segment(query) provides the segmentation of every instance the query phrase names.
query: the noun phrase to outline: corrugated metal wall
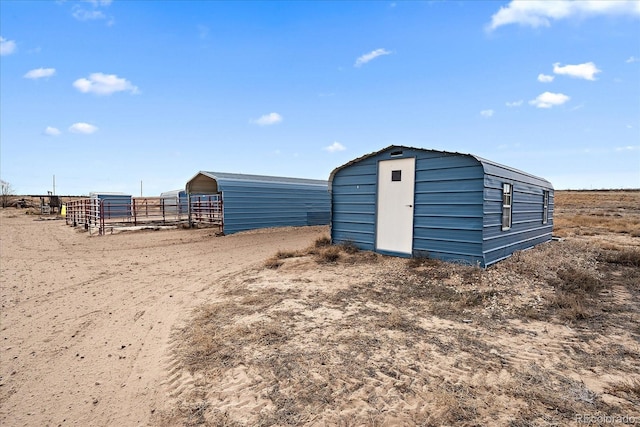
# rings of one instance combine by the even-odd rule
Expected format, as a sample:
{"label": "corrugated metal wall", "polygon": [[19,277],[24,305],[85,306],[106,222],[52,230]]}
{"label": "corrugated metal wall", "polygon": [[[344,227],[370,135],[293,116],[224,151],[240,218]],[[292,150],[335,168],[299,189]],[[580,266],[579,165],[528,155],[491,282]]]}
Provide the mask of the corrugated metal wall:
{"label": "corrugated metal wall", "polygon": [[417,151],[415,216],[414,225],[414,253],[426,252],[428,256],[451,261],[462,261],[474,264],[481,261],[482,247],[482,212],[483,172],[480,163],[474,158],[469,156],[431,151]]}
{"label": "corrugated metal wall", "polygon": [[374,251],[375,247],[377,179],[377,164],[380,158],[370,157],[342,169],[336,173],[331,182],[331,235],[332,241],[337,243],[351,241],[361,249]]}
{"label": "corrugated metal wall", "polygon": [[[378,161],[412,157],[416,157],[413,254],[486,266],[503,258],[514,251],[535,245],[551,238],[553,206],[553,190],[547,181],[470,155],[401,147],[389,147],[381,151],[355,160],[335,170],[330,179],[332,210],[331,238],[335,243],[351,241],[363,250],[375,250]],[[507,231],[501,231],[502,207],[502,186],[504,182],[512,183],[514,188],[512,228]],[[548,224],[542,224],[543,189],[550,189]]]}
{"label": "corrugated metal wall", "polygon": [[[483,172],[480,163],[472,157],[434,151],[419,150],[399,147],[390,148],[339,170],[332,178],[332,238],[334,242],[352,241],[362,249],[375,251],[375,237],[378,161],[412,157],[416,158],[413,249],[415,254],[450,260],[463,260],[474,263],[482,259],[482,184]],[[391,151],[402,150],[402,155],[391,156]]]}
{"label": "corrugated metal wall", "polygon": [[312,180],[210,172],[201,172],[187,183],[187,190],[192,193],[196,192],[207,194],[213,189],[222,192],[224,216],[224,233],[229,234],[246,230],[271,227],[290,226],[323,225],[330,223],[330,202],[327,181]]}
{"label": "corrugated metal wall", "polygon": [[184,215],[188,215],[188,198],[185,190],[172,190],[160,194],[160,197],[162,200],[164,210],[167,214]]}
{"label": "corrugated metal wall", "polygon": [[127,218],[132,216],[132,196],[130,195],[111,193],[104,193],[95,192],[90,193],[90,197],[92,205],[92,209],[95,210],[97,216],[100,209],[100,204],[102,204],[102,209],[105,219],[120,218]]}
{"label": "corrugated metal wall", "polygon": [[[547,181],[485,160],[484,165],[486,175],[484,181],[484,222],[483,249],[485,264],[489,265],[510,256],[513,252],[531,247],[543,242],[551,240],[553,227],[553,188]],[[502,196],[504,183],[511,183],[513,187],[513,199],[512,224],[510,230],[502,231]],[[545,190],[549,192],[549,211],[547,224],[543,224],[543,199]]]}
{"label": "corrugated metal wall", "polygon": [[[329,218],[330,203],[327,185],[316,185],[270,182],[230,180],[219,178],[218,185],[223,195],[224,223],[224,232],[228,234],[251,229],[285,226],[300,226],[324,224],[328,224]],[[325,216],[322,220],[319,216]]]}

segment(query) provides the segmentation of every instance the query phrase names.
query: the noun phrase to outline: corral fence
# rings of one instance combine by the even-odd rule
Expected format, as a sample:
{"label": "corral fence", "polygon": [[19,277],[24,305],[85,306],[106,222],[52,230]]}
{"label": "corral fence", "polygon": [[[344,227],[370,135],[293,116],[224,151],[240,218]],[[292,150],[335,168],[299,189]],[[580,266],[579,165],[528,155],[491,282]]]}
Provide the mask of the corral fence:
{"label": "corral fence", "polygon": [[221,232],[223,228],[223,205],[221,193],[209,195],[188,195],[189,215],[189,223],[192,224],[219,225]]}
{"label": "corral fence", "polygon": [[97,231],[99,235],[103,235],[109,229],[145,226],[165,226],[185,224],[192,226],[218,226],[221,232],[223,228],[223,214],[221,193],[213,195],[191,195],[187,198],[145,197],[133,197],[119,200],[103,199],[97,197],[75,200],[67,203],[65,216],[66,224],[72,226],[82,226],[91,233]]}

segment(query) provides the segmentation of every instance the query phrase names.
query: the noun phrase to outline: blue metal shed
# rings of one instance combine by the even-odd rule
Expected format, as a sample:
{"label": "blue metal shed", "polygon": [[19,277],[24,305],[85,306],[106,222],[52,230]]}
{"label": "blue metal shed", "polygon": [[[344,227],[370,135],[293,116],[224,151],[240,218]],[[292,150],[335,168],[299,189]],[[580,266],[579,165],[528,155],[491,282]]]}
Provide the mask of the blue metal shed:
{"label": "blue metal shed", "polygon": [[185,188],[188,195],[220,195],[222,201],[223,217],[223,230],[226,235],[245,230],[261,228],[287,226],[326,225],[330,222],[330,202],[327,181],[319,180],[242,174],[201,171],[188,181]]}
{"label": "blue metal shed", "polygon": [[91,201],[91,209],[95,218],[99,218],[99,212],[103,211],[104,219],[123,218],[130,218],[132,215],[132,196],[123,193],[103,192],[91,192],[89,196]]}
{"label": "blue metal shed", "polygon": [[160,195],[161,202],[163,211],[168,214],[176,215],[179,217],[188,215],[188,201],[187,194],[185,190],[171,190],[173,191],[162,192]]}
{"label": "blue metal shed", "polygon": [[331,236],[334,243],[350,241],[362,249],[400,256],[424,256],[479,265],[485,267],[509,256],[515,251],[528,248],[551,239],[553,224],[553,186],[547,180],[473,155],[401,146],[392,146],[356,159],[333,170],[329,179],[329,189],[331,196]]}

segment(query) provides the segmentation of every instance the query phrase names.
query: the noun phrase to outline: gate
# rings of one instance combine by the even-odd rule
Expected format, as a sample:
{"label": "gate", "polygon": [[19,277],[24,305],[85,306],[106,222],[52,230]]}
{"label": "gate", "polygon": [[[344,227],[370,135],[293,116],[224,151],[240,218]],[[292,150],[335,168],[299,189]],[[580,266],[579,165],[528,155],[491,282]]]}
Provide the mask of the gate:
{"label": "gate", "polygon": [[107,229],[142,226],[167,225],[177,225],[187,222],[191,226],[216,226],[223,231],[223,218],[222,195],[220,193],[209,195],[189,195],[188,203],[186,200],[152,197],[132,197],[130,201],[90,198],[72,201],[67,203],[65,219],[67,225],[76,226],[82,226],[90,232],[97,228],[98,234],[103,235]]}
{"label": "gate", "polygon": [[217,194],[201,195],[189,194],[189,222],[192,226],[197,225],[214,226],[218,226],[221,232],[223,230],[223,208],[222,193],[215,193]]}

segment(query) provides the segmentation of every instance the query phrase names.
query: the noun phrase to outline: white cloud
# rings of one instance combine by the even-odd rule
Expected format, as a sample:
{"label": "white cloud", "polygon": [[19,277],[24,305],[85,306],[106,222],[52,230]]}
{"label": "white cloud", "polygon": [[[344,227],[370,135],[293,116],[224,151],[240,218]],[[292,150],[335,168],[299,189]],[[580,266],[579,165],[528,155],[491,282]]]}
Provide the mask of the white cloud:
{"label": "white cloud", "polygon": [[506,106],[509,107],[519,107],[523,104],[523,100],[519,100],[511,102],[506,102]]}
{"label": "white cloud", "polygon": [[391,54],[392,52],[382,48],[380,48],[368,53],[361,56],[357,58],[354,67],[359,67],[367,63],[380,56],[387,55]]}
{"label": "white cloud", "polygon": [[640,62],[640,58],[639,58],[632,56],[625,61],[627,63],[631,63]]}
{"label": "white cloud", "polygon": [[601,72],[592,61],[587,63],[572,65],[560,66],[560,63],[553,64],[553,70],[554,74],[567,75],[574,78],[580,78],[593,81],[595,78],[595,74]]}
{"label": "white cloud", "polygon": [[85,2],[90,3],[95,7],[104,6],[109,6],[112,2],[112,0],[85,0]]}
{"label": "white cloud", "polygon": [[[109,7],[113,0],[84,0],[84,3],[89,3],[93,7],[88,9],[82,6],[77,4],[73,6],[72,11],[72,16],[76,19],[80,21],[84,21],[101,20],[109,18],[100,8],[104,8]],[[111,17],[108,22],[108,26],[113,24],[113,18]]]}
{"label": "white cloud", "polygon": [[537,79],[539,82],[548,83],[552,82],[553,81],[555,77],[550,75],[546,75],[541,73],[541,74],[538,75]]}
{"label": "white cloud", "polygon": [[529,104],[534,106],[538,108],[550,108],[554,106],[562,105],[570,99],[570,97],[561,93],[544,92],[536,97],[534,100],[529,101]]}
{"label": "white cloud", "polygon": [[98,10],[87,10],[80,7],[76,7],[73,11],[72,16],[76,19],[80,21],[86,21],[95,20],[106,19],[106,15],[102,11]]}
{"label": "white cloud", "polygon": [[79,123],[75,123],[69,127],[69,131],[73,133],[82,134],[91,134],[97,131],[99,129],[95,126],[87,123],[81,122],[77,122]]}
{"label": "white cloud", "polygon": [[39,69],[34,69],[29,71],[23,76],[24,78],[33,79],[46,78],[54,75],[56,70],[53,68],[37,68]]}
{"label": "white cloud", "polygon": [[330,145],[323,148],[324,150],[329,152],[331,153],[335,152],[342,151],[346,150],[346,147],[340,143],[336,141]]}
{"label": "white cloud", "polygon": [[494,114],[494,110],[490,109],[486,109],[488,110],[484,110],[480,111],[480,115],[486,118],[489,118],[493,116]]}
{"label": "white cloud", "polygon": [[15,41],[6,39],[2,37],[0,37],[0,55],[4,56],[5,55],[9,55],[15,52],[17,47]]}
{"label": "white cloud", "polygon": [[93,73],[87,78],[80,78],[73,83],[74,87],[83,93],[93,93],[99,95],[109,95],[115,92],[127,91],[133,94],[139,94],[139,89],[126,79],[120,78],[114,74],[109,75],[101,73]]}
{"label": "white cloud", "polygon": [[57,136],[61,134],[61,131],[55,127],[47,126],[43,133],[46,135],[53,136]]}
{"label": "white cloud", "polygon": [[492,17],[487,29],[491,31],[503,25],[516,24],[535,28],[540,27],[549,27],[551,22],[576,17],[580,18],[601,15],[631,15],[640,16],[640,3],[636,0],[619,0],[615,1],[607,0],[582,0],[578,1],[572,0],[513,0],[507,5],[502,7]]}
{"label": "white cloud", "polygon": [[283,117],[280,114],[273,112],[272,113],[266,114],[255,120],[252,120],[251,122],[258,125],[263,126],[273,125],[279,123],[283,121]]}
{"label": "white cloud", "polygon": [[617,147],[616,146],[615,151],[619,152],[626,151],[640,151],[640,145],[638,146],[634,146],[628,145],[630,146]]}

